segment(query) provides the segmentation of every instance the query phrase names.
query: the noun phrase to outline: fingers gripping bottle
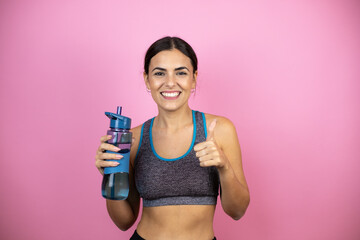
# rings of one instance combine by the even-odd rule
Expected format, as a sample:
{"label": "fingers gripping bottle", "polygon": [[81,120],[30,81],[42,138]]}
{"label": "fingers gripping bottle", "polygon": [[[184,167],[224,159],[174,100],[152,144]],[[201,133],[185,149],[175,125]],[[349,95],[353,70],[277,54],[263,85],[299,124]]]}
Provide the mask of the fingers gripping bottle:
{"label": "fingers gripping bottle", "polygon": [[104,168],[104,174],[102,184],[102,197],[113,200],[124,200],[128,197],[129,189],[129,172],[130,150],[132,139],[132,133],[129,131],[131,127],[131,119],[127,117],[121,115],[121,111],[122,107],[118,106],[116,115],[115,113],[105,112],[105,115],[110,118],[110,128],[107,132],[107,135],[112,135],[111,139],[106,142],[112,144],[121,149],[119,152],[105,151],[110,153],[121,154],[123,158],[116,160],[109,160],[119,162],[119,165],[115,167],[108,167]]}

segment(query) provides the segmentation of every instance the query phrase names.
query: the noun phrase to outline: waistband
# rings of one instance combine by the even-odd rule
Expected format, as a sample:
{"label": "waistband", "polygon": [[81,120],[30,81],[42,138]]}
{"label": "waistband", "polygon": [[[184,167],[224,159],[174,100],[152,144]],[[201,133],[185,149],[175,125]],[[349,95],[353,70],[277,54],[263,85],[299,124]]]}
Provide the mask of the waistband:
{"label": "waistband", "polygon": [[217,196],[177,196],[175,197],[165,197],[157,199],[150,200],[146,199],[143,199],[143,206],[146,207],[164,206],[167,205],[216,205],[217,201]]}

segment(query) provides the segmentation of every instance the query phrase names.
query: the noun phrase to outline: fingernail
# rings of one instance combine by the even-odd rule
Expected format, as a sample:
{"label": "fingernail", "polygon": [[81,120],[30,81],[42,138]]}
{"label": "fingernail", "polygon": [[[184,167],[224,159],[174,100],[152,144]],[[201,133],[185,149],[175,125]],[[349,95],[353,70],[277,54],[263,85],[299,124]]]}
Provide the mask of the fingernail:
{"label": "fingernail", "polygon": [[113,147],[113,151],[116,151],[117,152],[121,150],[121,149],[117,147]]}
{"label": "fingernail", "polygon": [[116,158],[119,159],[123,158],[123,156],[119,154],[118,155],[117,153]]}
{"label": "fingernail", "polygon": [[111,166],[117,166],[121,163],[115,162],[110,163],[113,165]]}

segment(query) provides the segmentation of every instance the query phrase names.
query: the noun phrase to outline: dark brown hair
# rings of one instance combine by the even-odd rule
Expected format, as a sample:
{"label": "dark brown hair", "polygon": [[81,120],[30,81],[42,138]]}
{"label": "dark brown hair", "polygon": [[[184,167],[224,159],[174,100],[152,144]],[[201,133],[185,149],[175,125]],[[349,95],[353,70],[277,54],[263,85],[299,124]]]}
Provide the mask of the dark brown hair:
{"label": "dark brown hair", "polygon": [[149,65],[152,58],[153,57],[158,53],[165,50],[169,50],[176,49],[180,51],[185,55],[190,58],[194,73],[197,69],[197,64],[198,64],[196,55],[192,47],[185,41],[184,40],[177,37],[171,37],[167,36],[158,40],[151,45],[147,51],[145,57],[144,66],[144,70],[147,75],[149,71]]}

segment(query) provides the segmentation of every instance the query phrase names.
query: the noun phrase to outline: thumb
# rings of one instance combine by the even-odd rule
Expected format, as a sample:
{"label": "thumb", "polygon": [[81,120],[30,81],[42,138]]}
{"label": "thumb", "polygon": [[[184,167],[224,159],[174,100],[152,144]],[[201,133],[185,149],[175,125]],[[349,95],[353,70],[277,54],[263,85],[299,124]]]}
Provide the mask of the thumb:
{"label": "thumb", "polygon": [[217,119],[214,119],[210,124],[208,129],[207,138],[206,140],[213,140],[214,138],[214,131],[217,121]]}

